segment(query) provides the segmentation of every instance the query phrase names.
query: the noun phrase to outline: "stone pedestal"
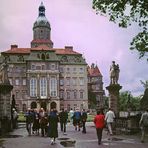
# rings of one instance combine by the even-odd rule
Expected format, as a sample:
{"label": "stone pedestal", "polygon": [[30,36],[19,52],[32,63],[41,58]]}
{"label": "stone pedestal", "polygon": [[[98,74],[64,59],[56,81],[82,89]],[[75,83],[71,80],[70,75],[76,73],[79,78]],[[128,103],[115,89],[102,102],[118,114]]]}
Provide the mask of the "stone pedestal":
{"label": "stone pedestal", "polygon": [[109,107],[116,113],[114,114],[118,114],[119,110],[118,112],[118,105],[119,91],[119,90],[123,87],[118,84],[112,84],[106,87],[106,88],[109,92]]}
{"label": "stone pedestal", "polygon": [[11,130],[11,102],[10,104],[11,100],[10,102],[11,96],[11,91],[13,88],[13,86],[8,83],[3,83],[5,84],[0,84],[0,116],[1,134],[7,132]]}

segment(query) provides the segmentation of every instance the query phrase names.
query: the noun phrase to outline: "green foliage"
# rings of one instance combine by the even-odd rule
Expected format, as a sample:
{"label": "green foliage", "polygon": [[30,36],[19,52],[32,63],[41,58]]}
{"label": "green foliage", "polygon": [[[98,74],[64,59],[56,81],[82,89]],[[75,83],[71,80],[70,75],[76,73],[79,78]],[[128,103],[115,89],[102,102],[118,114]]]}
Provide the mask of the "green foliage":
{"label": "green foliage", "polygon": [[[123,92],[121,92],[119,96],[119,110],[122,111],[128,111],[128,109],[132,110],[133,111],[139,110],[140,108],[140,101],[139,97],[134,97],[127,91]],[[130,98],[129,96],[130,94]]]}
{"label": "green foliage", "polygon": [[146,57],[148,57],[148,31],[147,33],[148,27],[148,0],[93,0],[93,9],[95,9],[97,13],[101,13],[100,14],[105,16],[109,16],[110,21],[114,21],[113,22],[118,24],[120,28],[121,27],[126,28],[131,25],[136,23],[140,27],[140,31],[133,39],[131,43],[131,50],[137,50],[139,53],[139,58]]}
{"label": "green foliage", "polygon": [[148,107],[148,88],[146,88],[144,92],[144,94],[140,102],[141,108],[143,109],[147,109]]}
{"label": "green foliage", "polygon": [[96,94],[91,91],[88,91],[88,98],[89,104],[89,108],[96,108],[96,103],[97,105],[96,98]]}

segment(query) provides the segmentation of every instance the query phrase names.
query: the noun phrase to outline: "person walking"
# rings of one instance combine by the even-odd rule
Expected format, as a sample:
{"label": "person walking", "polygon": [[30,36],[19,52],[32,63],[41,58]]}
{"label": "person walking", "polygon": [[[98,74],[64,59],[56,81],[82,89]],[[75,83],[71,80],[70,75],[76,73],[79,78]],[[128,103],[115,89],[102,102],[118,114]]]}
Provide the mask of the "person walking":
{"label": "person walking", "polygon": [[102,109],[98,111],[97,110],[97,114],[94,119],[94,123],[96,128],[96,131],[98,140],[98,144],[100,145],[102,140],[102,135],[103,129],[105,126],[105,117]]}
{"label": "person walking", "polygon": [[59,114],[60,122],[61,130],[65,135],[66,133],[66,126],[68,118],[68,114],[66,110],[62,109],[62,110]]}
{"label": "person walking", "polygon": [[87,113],[84,108],[82,111],[81,119],[82,125],[82,133],[86,134],[84,133],[86,133],[86,124],[85,126],[87,119]]}
{"label": "person walking", "polygon": [[49,119],[49,136],[51,139],[51,145],[53,145],[54,144],[56,139],[58,136],[58,117],[56,109],[51,109],[48,119]]}
{"label": "person walking", "polygon": [[73,118],[74,112],[72,108],[71,108],[69,112],[70,120],[70,124],[74,123],[73,122]]}
{"label": "person walking", "polygon": [[25,112],[26,122],[26,128],[29,136],[31,136],[31,132],[33,120],[33,114],[30,108],[29,107],[26,113]]}
{"label": "person walking", "polygon": [[39,119],[39,114],[37,109],[34,109],[33,116],[33,125],[32,130],[33,128],[33,133],[34,135],[34,131],[38,136],[39,134],[39,130],[40,126]]}
{"label": "person walking", "polygon": [[106,120],[108,130],[110,135],[113,135],[112,126],[113,128],[113,123],[115,118],[115,114],[114,113],[111,109],[110,107],[109,109],[105,116],[105,122]]}
{"label": "person walking", "polygon": [[78,108],[77,108],[75,112],[74,111],[73,119],[73,123],[75,127],[75,129],[76,131],[78,127],[78,131],[80,131],[81,117],[81,113]]}
{"label": "person walking", "polygon": [[16,129],[18,126],[17,120],[18,118],[18,114],[15,108],[13,108],[12,111],[13,111],[12,114],[12,119],[13,129]]}
{"label": "person walking", "polygon": [[39,112],[39,116],[40,120],[39,119],[41,130],[41,135],[43,138],[46,134],[47,136],[47,128],[48,120],[48,116],[46,112],[45,112],[43,108],[41,108]]}
{"label": "person walking", "polygon": [[141,142],[144,143],[145,135],[145,133],[148,129],[148,109],[146,109],[144,113],[143,113],[139,122],[139,127],[140,125],[142,135],[141,136]]}

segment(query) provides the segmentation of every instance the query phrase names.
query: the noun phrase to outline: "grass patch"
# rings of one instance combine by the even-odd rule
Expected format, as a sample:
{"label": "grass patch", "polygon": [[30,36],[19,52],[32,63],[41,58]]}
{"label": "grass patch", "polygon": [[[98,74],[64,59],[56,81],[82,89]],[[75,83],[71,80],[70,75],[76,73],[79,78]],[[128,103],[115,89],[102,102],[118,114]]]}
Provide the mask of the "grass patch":
{"label": "grass patch", "polygon": [[23,112],[20,112],[18,116],[18,122],[25,122],[26,121],[26,117],[25,117]]}
{"label": "grass patch", "polygon": [[91,115],[90,113],[87,117],[87,122],[93,122],[95,115]]}

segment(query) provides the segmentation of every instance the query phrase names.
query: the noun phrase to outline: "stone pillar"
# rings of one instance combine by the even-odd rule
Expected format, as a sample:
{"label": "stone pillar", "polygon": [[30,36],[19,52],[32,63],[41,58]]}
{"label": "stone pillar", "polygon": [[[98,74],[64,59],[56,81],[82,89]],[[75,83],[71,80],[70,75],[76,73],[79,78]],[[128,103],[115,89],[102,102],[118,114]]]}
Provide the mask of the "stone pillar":
{"label": "stone pillar", "polygon": [[119,90],[123,87],[118,84],[110,84],[110,85],[105,88],[109,91],[109,107],[116,113],[114,114],[118,114],[119,110],[118,109],[119,102],[118,104],[119,93]]}
{"label": "stone pillar", "polygon": [[10,102],[11,96],[11,91],[13,88],[12,84],[11,86],[10,83],[1,83],[0,86],[0,118],[1,130],[1,134],[5,133],[11,130],[12,125],[11,124],[11,103],[10,105],[11,100]]}

